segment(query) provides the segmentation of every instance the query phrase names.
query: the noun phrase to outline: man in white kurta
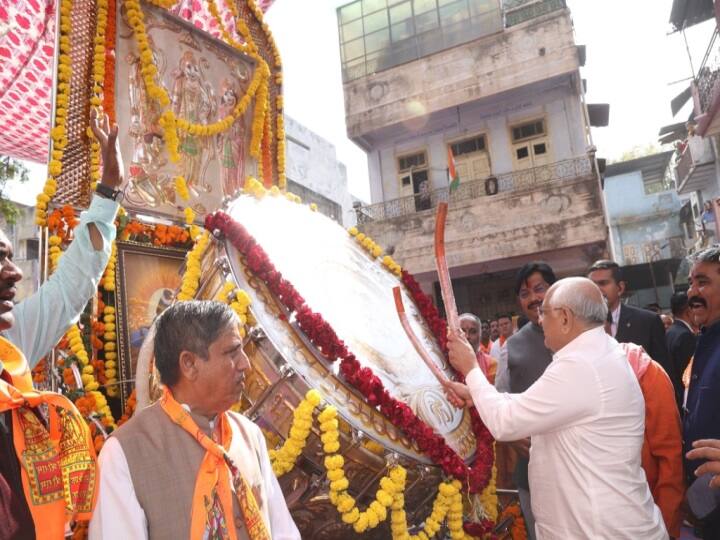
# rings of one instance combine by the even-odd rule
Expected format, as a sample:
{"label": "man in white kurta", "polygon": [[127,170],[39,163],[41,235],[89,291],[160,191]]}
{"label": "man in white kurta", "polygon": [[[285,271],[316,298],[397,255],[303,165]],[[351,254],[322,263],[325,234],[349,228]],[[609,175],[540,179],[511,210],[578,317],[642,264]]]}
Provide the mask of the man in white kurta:
{"label": "man in white kurta", "polygon": [[558,282],[549,290],[543,305],[541,318],[548,348],[556,352],[552,362],[543,375],[526,392],[519,394],[499,393],[468,359],[469,348],[461,337],[451,333],[449,346],[451,362],[466,376],[467,387],[454,383],[451,390],[466,399],[470,397],[490,432],[498,441],[513,441],[532,436],[529,476],[537,538],[548,540],[591,539],[627,539],[660,540],[668,538],[659,509],[655,506],[641,464],[644,424],[644,402],[640,388],[623,351],[615,340],[604,332],[603,323],[608,312],[599,289],[586,278],[569,278]]}

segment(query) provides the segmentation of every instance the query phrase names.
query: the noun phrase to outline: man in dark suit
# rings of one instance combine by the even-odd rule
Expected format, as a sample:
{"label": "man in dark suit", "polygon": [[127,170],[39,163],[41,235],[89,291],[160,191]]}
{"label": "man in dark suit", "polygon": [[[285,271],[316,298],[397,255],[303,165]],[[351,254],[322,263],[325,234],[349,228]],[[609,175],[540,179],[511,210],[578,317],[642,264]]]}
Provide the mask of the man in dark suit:
{"label": "man in dark suit", "polygon": [[665,330],[662,320],[656,313],[631,306],[622,304],[621,299],[626,289],[626,283],[623,278],[619,265],[612,260],[598,260],[588,269],[588,276],[601,290],[608,302],[608,306],[613,318],[612,334],[619,343],[634,343],[643,347],[649,356],[663,367],[673,382],[675,379],[675,371],[669,357],[665,337]]}
{"label": "man in dark suit", "polygon": [[666,342],[675,376],[672,382],[680,404],[684,393],[684,387],[682,381],[682,376],[694,354],[697,340],[692,323],[692,317],[687,295],[684,291],[672,295],[670,302],[674,321],[666,333]]}

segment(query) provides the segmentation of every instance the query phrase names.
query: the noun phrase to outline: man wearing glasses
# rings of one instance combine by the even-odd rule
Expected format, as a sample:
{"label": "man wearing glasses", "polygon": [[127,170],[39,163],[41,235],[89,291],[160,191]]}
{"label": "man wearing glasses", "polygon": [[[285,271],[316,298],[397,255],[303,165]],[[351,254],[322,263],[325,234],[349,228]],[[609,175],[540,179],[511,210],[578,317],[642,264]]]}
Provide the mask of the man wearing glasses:
{"label": "man wearing glasses", "polygon": [[[530,322],[507,340],[507,364],[510,393],[517,394],[524,392],[540,378],[552,360],[553,353],[545,345],[545,337],[539,322],[539,311],[548,289],[556,280],[555,274],[548,264],[541,262],[530,262],[521,268],[516,275],[515,290],[520,308]],[[527,524],[528,535],[531,540],[535,539],[535,531],[528,477],[529,454],[530,438],[513,443],[512,446],[519,455],[513,479],[518,489],[523,515]]]}

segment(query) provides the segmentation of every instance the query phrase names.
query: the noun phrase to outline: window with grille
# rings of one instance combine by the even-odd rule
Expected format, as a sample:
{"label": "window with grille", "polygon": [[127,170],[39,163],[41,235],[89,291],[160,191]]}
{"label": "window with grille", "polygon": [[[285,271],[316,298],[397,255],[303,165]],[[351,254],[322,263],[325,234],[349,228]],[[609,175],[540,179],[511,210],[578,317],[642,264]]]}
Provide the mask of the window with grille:
{"label": "window with grille", "polygon": [[399,172],[408,171],[412,169],[425,167],[427,163],[426,154],[424,151],[416,153],[398,157],[398,168]]}
{"label": "window with grille", "polygon": [[545,135],[546,133],[544,120],[537,120],[517,125],[511,127],[513,143]]}
{"label": "window with grille", "polygon": [[484,134],[453,143],[450,145],[454,157],[456,157],[486,150],[486,143]]}

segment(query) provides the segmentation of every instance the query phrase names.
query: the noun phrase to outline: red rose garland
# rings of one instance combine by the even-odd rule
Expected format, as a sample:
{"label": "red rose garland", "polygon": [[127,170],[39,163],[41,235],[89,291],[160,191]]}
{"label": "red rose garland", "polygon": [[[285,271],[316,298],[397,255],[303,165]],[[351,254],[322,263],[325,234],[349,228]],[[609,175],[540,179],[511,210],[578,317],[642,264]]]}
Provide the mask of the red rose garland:
{"label": "red rose garland", "polygon": [[[319,313],[313,312],[293,285],[277,271],[264,250],[242,225],[223,212],[217,212],[206,217],[205,228],[211,232],[220,231],[245,258],[248,268],[267,285],[270,290],[290,312],[294,312],[299,327],[327,360],[333,362],[340,358],[340,371],[346,381],[361,392],[369,404],[376,407],[426,455],[448,475],[458,479],[466,485],[471,493],[478,493],[486,486],[490,478],[493,464],[492,437],[473,407],[470,411],[473,429],[477,442],[477,449],[474,467],[468,467],[457,453],[445,443],[444,438],[435,432],[416,415],[408,405],[393,398],[370,368],[362,366]],[[422,293],[418,284],[410,274],[403,272],[402,279],[429,326],[435,335],[443,352],[447,355],[446,324],[428,297]]]}

